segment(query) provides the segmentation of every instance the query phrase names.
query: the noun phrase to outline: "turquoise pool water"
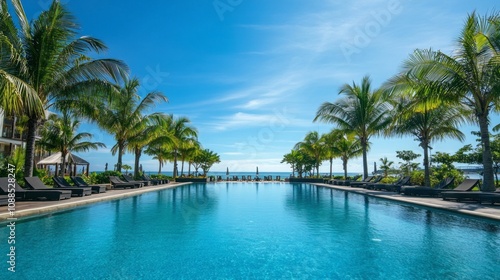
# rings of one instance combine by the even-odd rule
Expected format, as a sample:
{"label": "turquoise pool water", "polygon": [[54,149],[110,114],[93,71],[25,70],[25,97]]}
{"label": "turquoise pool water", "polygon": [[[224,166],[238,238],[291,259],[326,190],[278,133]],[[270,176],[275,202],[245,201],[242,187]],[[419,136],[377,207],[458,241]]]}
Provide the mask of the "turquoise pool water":
{"label": "turquoise pool water", "polygon": [[[17,261],[15,274],[8,273],[6,261],[2,261],[2,279],[499,279],[500,263],[500,223],[425,209],[306,184],[262,183],[218,183],[214,184],[197,184],[142,195],[122,200],[102,203],[19,222],[16,229]],[[2,254],[7,261],[6,226],[0,230]]]}

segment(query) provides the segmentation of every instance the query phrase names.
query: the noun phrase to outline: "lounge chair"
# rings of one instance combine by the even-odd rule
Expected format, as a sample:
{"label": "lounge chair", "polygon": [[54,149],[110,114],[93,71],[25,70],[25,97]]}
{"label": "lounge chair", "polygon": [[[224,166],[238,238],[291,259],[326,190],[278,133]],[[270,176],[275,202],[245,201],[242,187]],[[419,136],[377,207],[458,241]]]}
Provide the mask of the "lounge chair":
{"label": "lounge chair", "polygon": [[68,189],[73,191],[75,189],[83,189],[84,196],[85,195],[90,195],[94,192],[92,192],[92,188],[88,186],[83,187],[81,186],[73,186],[63,177],[59,177],[55,176],[52,178],[55,185],[53,186],[59,189]]}
{"label": "lounge chair", "polygon": [[97,185],[89,185],[85,182],[83,178],[78,176],[72,176],[71,179],[77,187],[89,187],[92,189],[92,193],[96,193],[97,194],[106,192],[106,188],[105,186]]}
{"label": "lounge chair", "polygon": [[401,191],[401,187],[405,185],[409,185],[411,177],[409,176],[405,176],[400,178],[395,182],[391,184],[376,183],[372,184],[367,184],[367,188],[373,189],[376,190],[380,190],[384,189],[387,191],[397,192],[400,193]]}
{"label": "lounge chair", "polygon": [[39,177],[24,177],[25,181],[28,187],[35,190],[54,191],[63,190],[67,190],[71,191],[72,196],[80,196],[91,195],[91,188],[68,187],[60,187],[50,188],[45,185],[40,179]]}
{"label": "lounge chair", "polygon": [[113,188],[132,188],[139,187],[143,184],[138,184],[129,182],[125,182],[115,176],[109,176],[110,182],[112,184]]}
{"label": "lounge chair", "polygon": [[168,180],[156,179],[150,177],[149,175],[143,174],[142,177],[144,180],[148,181],[152,184],[154,185],[165,184],[169,183],[169,181]]}
{"label": "lounge chair", "polygon": [[148,186],[149,184],[149,182],[147,181],[142,181],[136,180],[130,176],[128,175],[123,175],[123,177],[126,182],[142,184],[141,187],[144,186]]}
{"label": "lounge chair", "polygon": [[[15,196],[16,200],[36,200],[38,199],[53,200],[70,199],[72,193],[71,191],[63,190],[46,191],[42,190],[26,190],[19,186],[16,181],[15,186]],[[8,182],[8,178],[2,177],[4,178],[0,178],[0,194],[5,195],[9,194]]]}
{"label": "lounge chair", "polygon": [[453,184],[454,180],[454,178],[453,177],[449,177],[444,179],[443,180],[433,187],[425,186],[404,186],[401,188],[401,192],[405,195],[416,196],[436,196],[440,195],[443,191],[447,191],[449,187]]}
{"label": "lounge chair", "polygon": [[458,202],[462,200],[473,200],[478,201],[477,199],[479,198],[479,194],[472,194],[471,190],[475,187],[479,185],[479,179],[465,179],[461,184],[451,191],[445,191],[441,192],[441,197],[442,195],[443,200],[455,200]]}
{"label": "lounge chair", "polygon": [[479,203],[488,202],[492,204],[492,205],[496,203],[500,203],[500,189],[498,189],[494,192],[472,192],[475,193],[480,193],[479,196]]}
{"label": "lounge chair", "polygon": [[[350,186],[353,187],[361,187],[365,184],[371,182],[374,178],[374,176],[369,176],[367,177],[361,181],[358,181],[350,182]],[[334,180],[334,184],[336,183]]]}
{"label": "lounge chair", "polygon": [[8,204],[8,196],[6,195],[0,195],[0,206],[7,206]]}

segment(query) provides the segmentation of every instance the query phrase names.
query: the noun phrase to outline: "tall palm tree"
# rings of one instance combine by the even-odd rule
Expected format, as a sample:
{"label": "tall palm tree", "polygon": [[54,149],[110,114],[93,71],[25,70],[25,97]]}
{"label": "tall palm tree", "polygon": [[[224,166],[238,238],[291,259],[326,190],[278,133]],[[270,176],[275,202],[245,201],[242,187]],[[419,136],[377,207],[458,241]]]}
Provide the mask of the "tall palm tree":
{"label": "tall palm tree", "polygon": [[68,111],[63,111],[61,116],[51,115],[43,130],[42,134],[43,136],[39,143],[43,147],[47,150],[52,151],[60,152],[62,159],[62,167],[59,175],[64,176],[66,169],[66,157],[71,152],[83,152],[91,150],[91,149],[96,150],[100,147],[106,147],[104,143],[98,142],[83,141],[92,138],[92,134],[84,132],[77,133],[77,130],[80,124],[80,121],[72,116]]}
{"label": "tall palm tree", "polygon": [[305,137],[303,141],[297,143],[294,148],[302,151],[311,156],[315,160],[316,174],[319,175],[319,167],[321,162],[325,155],[325,147],[323,144],[317,131],[313,131],[308,133]]}
{"label": "tall palm tree", "polygon": [[112,99],[104,106],[97,121],[98,125],[109,132],[114,135],[116,142],[112,149],[113,155],[118,154],[117,167],[117,171],[121,172],[122,162],[122,156],[130,141],[135,139],[136,143],[142,143],[147,135],[141,135],[150,120],[144,113],[160,102],[169,100],[160,92],[155,91],[148,93],[143,99],[137,94],[140,84],[138,78],[132,78],[127,80],[122,88],[120,88],[120,94],[116,97]]}
{"label": "tall palm tree", "polygon": [[349,159],[357,157],[363,154],[363,148],[359,139],[356,139],[355,134],[340,130],[334,130],[333,133],[337,135],[337,139],[335,146],[335,151],[339,156],[342,161],[343,168],[344,174],[344,178],[347,179],[347,167]]}
{"label": "tall palm tree", "polygon": [[[89,107],[105,93],[111,92],[112,86],[107,82],[111,80],[118,81],[123,77],[127,68],[124,63],[117,60],[107,59],[93,59],[87,56],[87,52],[94,52],[98,53],[106,50],[106,46],[100,40],[87,36],[77,37],[78,27],[73,17],[59,1],[54,0],[49,8],[30,23],[19,0],[12,0],[18,23],[15,23],[9,11],[6,0],[0,0],[0,106],[9,113],[28,116],[27,129],[26,156],[24,166],[26,176],[32,176],[35,147],[35,135],[37,129],[45,118],[44,110],[53,107],[70,106],[84,108]],[[78,110],[84,113],[92,114],[92,110]]]}
{"label": "tall palm tree", "polygon": [[[201,144],[195,139],[190,139],[186,142],[181,143],[179,150],[180,159],[182,163],[181,166],[181,174],[185,173],[184,172],[184,165],[185,161],[191,162],[194,156],[198,155],[197,154],[201,149]],[[188,174],[190,174],[190,168],[191,164],[189,164],[189,167]]]}
{"label": "tall palm tree", "polygon": [[134,176],[138,178],[139,174],[140,158],[145,147],[150,144],[154,144],[154,142],[168,142],[172,141],[172,136],[168,132],[163,130],[164,126],[163,124],[167,122],[168,116],[161,113],[152,113],[154,114],[143,116],[135,125],[131,130],[138,132],[134,135],[132,135],[128,138],[126,146],[126,150],[134,154],[135,158],[134,163]]}
{"label": "tall palm tree", "polygon": [[151,144],[151,143],[145,148],[144,153],[148,155],[153,156],[152,158],[158,160],[159,164],[158,174],[161,174],[161,170],[163,166],[167,161],[170,154],[170,153],[166,145],[158,144]]}
{"label": "tall palm tree", "polygon": [[403,74],[412,77],[424,77],[430,81],[427,86],[431,89],[427,93],[432,94],[442,100],[454,101],[467,107],[473,120],[479,125],[483,150],[483,178],[482,191],[495,191],[492,154],[490,145],[489,128],[489,116],[491,111],[500,109],[500,61],[499,57],[500,49],[500,13],[496,12],[486,16],[479,16],[474,12],[467,17],[465,24],[457,41],[457,47],[451,56],[438,51],[417,49],[405,62],[403,66]]}
{"label": "tall palm tree", "polygon": [[325,150],[325,158],[329,161],[330,165],[330,175],[329,173],[330,178],[333,178],[333,159],[339,156],[338,152],[336,148],[336,143],[338,139],[338,135],[335,130],[333,130],[329,133],[323,134],[321,137],[321,141],[324,146]]}
{"label": "tall palm tree", "polygon": [[353,82],[353,85],[345,84],[341,87],[339,94],[345,94],[345,97],[333,103],[329,102],[323,103],[317,111],[314,121],[322,121],[328,123],[334,123],[341,129],[346,131],[355,133],[360,142],[363,153],[363,176],[368,177],[368,168],[367,153],[369,146],[370,137],[381,133],[390,121],[388,113],[390,110],[390,105],[387,101],[387,97],[384,91],[380,90],[372,90],[371,82],[369,76],[364,76],[360,85]]}
{"label": "tall palm tree", "polygon": [[190,121],[187,117],[180,117],[176,118],[172,115],[169,116],[171,121],[168,126],[168,130],[172,135],[175,140],[170,145],[172,150],[173,162],[174,165],[173,170],[173,176],[175,179],[178,175],[178,169],[177,162],[179,155],[179,150],[181,147],[182,143],[193,141],[197,140],[197,129],[189,125]]}

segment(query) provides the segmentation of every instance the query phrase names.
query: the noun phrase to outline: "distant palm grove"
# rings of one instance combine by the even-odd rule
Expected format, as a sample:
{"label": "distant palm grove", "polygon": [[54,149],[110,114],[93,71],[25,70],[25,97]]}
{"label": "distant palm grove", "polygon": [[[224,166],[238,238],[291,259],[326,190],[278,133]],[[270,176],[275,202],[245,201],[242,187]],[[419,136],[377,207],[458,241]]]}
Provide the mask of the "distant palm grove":
{"label": "distant palm grove", "polygon": [[[434,49],[417,49],[403,62],[400,73],[390,78],[379,88],[373,88],[369,77],[363,77],[361,81],[343,85],[339,90],[340,97],[333,102],[325,102],[317,110],[314,121],[334,124],[335,128],[329,133],[319,136],[317,131],[308,133],[303,140],[297,143],[292,151],[284,156],[282,161],[290,164],[299,177],[306,173],[319,176],[319,165],[327,159],[330,164],[330,177],[332,173],[332,161],[337,158],[342,161],[345,176],[347,176],[347,163],[349,159],[362,156],[363,162],[363,178],[368,176],[367,154],[369,150],[371,136],[413,136],[423,151],[423,173],[411,161],[420,156],[410,151],[398,151],[398,156],[403,162],[400,170],[395,170],[387,159],[380,159],[386,176],[391,169],[395,172],[411,174],[413,183],[417,182],[429,186],[447,173],[460,174],[453,167],[454,162],[483,164],[482,191],[495,191],[495,176],[500,163],[500,136],[491,133],[500,129],[499,124],[490,124],[490,114],[499,112],[500,106],[500,15],[497,11],[487,15],[479,15],[474,12],[467,16],[460,34],[455,43],[456,48],[450,55]],[[457,139],[463,141],[465,137],[459,127],[467,122],[476,124],[478,128],[478,146],[466,145],[453,155],[435,152],[432,161],[438,165],[431,168],[429,153],[432,142],[449,138]],[[496,125],[491,132],[490,125]]]}
{"label": "distant palm grove", "polygon": [[[16,132],[21,133],[25,148],[16,148],[6,160],[15,164],[18,177],[31,176],[37,171],[35,167],[35,154],[42,150],[46,152],[60,152],[63,156],[71,152],[81,152],[106,146],[102,143],[90,142],[91,134],[76,132],[81,120],[93,123],[114,136],[116,143],[110,151],[118,157],[113,169],[119,172],[123,169],[122,155],[127,152],[135,155],[134,174],[139,175],[141,154],[146,153],[159,161],[159,174],[164,163],[168,161],[173,162],[173,175],[177,176],[184,171],[184,163],[188,163],[187,172],[191,174],[191,166],[202,169],[205,175],[211,165],[220,161],[217,154],[203,147],[198,141],[198,133],[187,118],[151,111],[155,105],[169,101],[163,93],[154,90],[141,97],[138,93],[141,84],[137,78],[129,76],[128,66],[121,60],[105,58],[95,59],[91,56],[100,54],[107,49],[102,40],[78,34],[79,28],[74,17],[59,1],[53,1],[50,7],[33,19],[27,18],[21,1],[11,1],[10,8],[6,0],[0,0],[0,108],[4,115],[15,120]],[[62,170],[59,174],[64,175],[66,170]]]}

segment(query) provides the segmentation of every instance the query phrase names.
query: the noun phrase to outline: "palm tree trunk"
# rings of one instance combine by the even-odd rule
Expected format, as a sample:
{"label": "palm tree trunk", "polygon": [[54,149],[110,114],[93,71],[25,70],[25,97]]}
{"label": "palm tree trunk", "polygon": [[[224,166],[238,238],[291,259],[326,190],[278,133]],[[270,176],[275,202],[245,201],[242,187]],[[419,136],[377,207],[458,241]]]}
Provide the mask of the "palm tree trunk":
{"label": "palm tree trunk", "polygon": [[134,171],[134,176],[135,178],[139,177],[139,166],[140,158],[142,153],[142,149],[135,147],[135,154]]}
{"label": "palm tree trunk", "polygon": [[363,159],[363,179],[367,177],[368,177],[368,172],[367,155],[367,141],[363,139],[362,139],[361,143],[362,147]]}
{"label": "palm tree trunk", "polygon": [[483,146],[483,178],[482,191],[487,191],[491,192],[495,191],[494,177],[493,170],[493,163],[490,142],[487,115],[482,114],[478,116],[480,129],[482,146]]}
{"label": "palm tree trunk", "polygon": [[162,174],[161,173],[161,170],[162,164],[161,160],[159,160],[159,166],[158,175]]}
{"label": "palm tree trunk", "polygon": [[116,171],[119,172],[121,172],[122,164],[122,157],[124,146],[123,142],[120,141],[118,144],[118,159]]}
{"label": "palm tree trunk", "polygon": [[347,160],[343,160],[343,165],[344,175],[344,179],[347,180]]}
{"label": "palm tree trunk", "polygon": [[425,186],[429,186],[431,185],[430,180],[430,174],[429,161],[428,144],[426,141],[422,141],[422,143],[421,143],[424,150],[424,157],[423,161],[424,169],[424,184]]}
{"label": "palm tree trunk", "polygon": [[333,170],[333,166],[332,168],[333,162],[333,158],[330,158],[330,179],[333,179],[333,175],[332,177],[333,171],[332,173]]}
{"label": "palm tree trunk", "polygon": [[60,177],[64,177],[66,169],[66,153],[63,152],[65,151],[61,151],[62,163],[61,167],[60,172],[59,174],[55,174],[58,175]]}
{"label": "palm tree trunk", "polygon": [[174,162],[173,173],[173,177],[174,179],[177,178],[177,149],[174,149]]}
{"label": "palm tree trunk", "polygon": [[38,119],[36,118],[29,118],[27,126],[28,132],[27,131],[26,148],[24,168],[24,175],[25,177],[29,177],[33,176],[34,164],[34,163],[36,132],[38,124]]}

